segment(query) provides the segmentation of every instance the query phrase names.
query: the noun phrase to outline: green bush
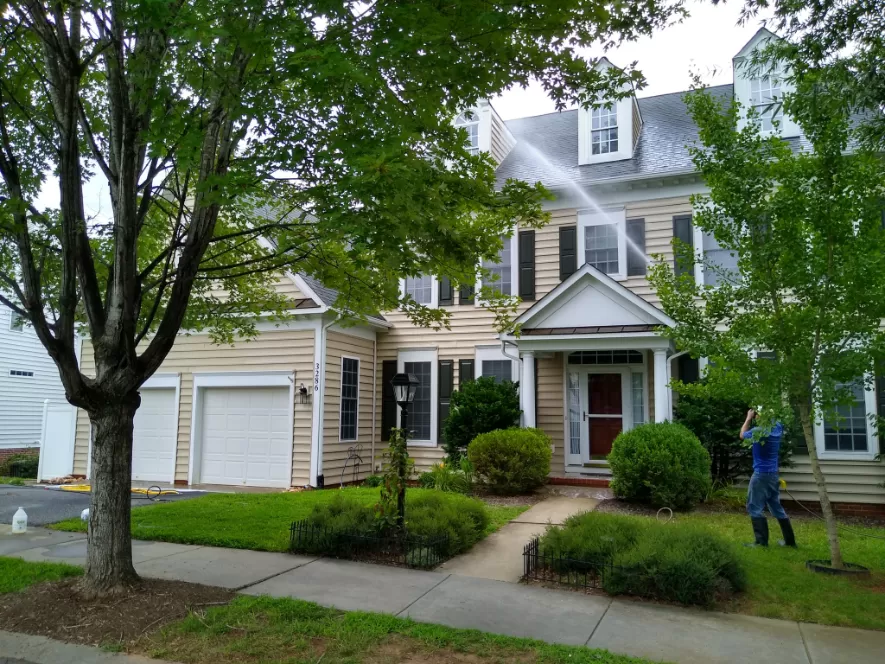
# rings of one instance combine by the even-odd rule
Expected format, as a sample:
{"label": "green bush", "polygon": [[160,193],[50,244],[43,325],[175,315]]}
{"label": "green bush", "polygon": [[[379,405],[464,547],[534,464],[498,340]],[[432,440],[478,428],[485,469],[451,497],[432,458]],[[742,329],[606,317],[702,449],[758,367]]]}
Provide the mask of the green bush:
{"label": "green bush", "polygon": [[472,493],[473,487],[474,468],[467,458],[463,458],[457,466],[449,461],[443,461],[432,466],[430,471],[422,473],[419,478],[419,485],[423,488],[466,494]]}
{"label": "green bush", "polygon": [[464,384],[457,390],[452,393],[450,411],[444,427],[444,446],[449,462],[459,463],[469,444],[480,434],[500,429],[506,429],[514,426],[518,423],[521,410],[519,405],[518,384],[508,381],[499,383],[490,377],[482,377]]}
{"label": "green bush", "polygon": [[513,428],[493,431],[479,435],[468,446],[468,456],[477,474],[488,488],[494,493],[515,494],[533,491],[545,483],[550,470],[551,454],[551,439],[542,430],[531,428]]}
{"label": "green bush", "polygon": [[[711,474],[714,483],[719,486],[729,485],[752,473],[752,448],[739,438],[739,432],[744,422],[749,406],[740,399],[729,399],[697,394],[680,394],[674,412],[674,420],[685,426],[696,435],[711,457]],[[795,424],[786,430],[780,448],[780,463],[782,467],[788,467],[795,439],[802,437]]]}
{"label": "green bush", "polygon": [[379,475],[370,475],[365,478],[363,482],[363,486],[371,488],[378,487],[382,485],[383,481],[383,477]]}
{"label": "green bush", "polygon": [[604,579],[603,588],[610,594],[626,594],[678,602],[684,604],[711,605],[719,594],[743,591],[746,586],[745,574],[731,546],[715,534],[701,528],[682,525],[649,523],[635,547],[618,554],[613,559],[614,566]]}
{"label": "green bush", "polygon": [[743,591],[746,586],[745,573],[732,546],[714,533],[701,527],[676,523],[662,524],[649,519],[589,512],[571,517],[560,527],[550,527],[540,539],[540,550],[548,564],[559,574],[574,572],[601,577],[603,589],[610,594],[627,594],[689,604],[710,605],[719,594]]}
{"label": "green bush", "polygon": [[696,436],[683,425],[670,422],[644,424],[618,435],[614,442],[608,460],[612,474],[611,489],[616,496],[627,500],[648,503],[654,506],[666,506],[677,509],[688,508],[703,500],[711,490],[710,456]]}
{"label": "green bush", "polygon": [[[455,494],[433,491],[421,491],[411,490],[406,493],[406,530],[411,535],[433,538],[445,535],[449,537],[448,543],[438,549],[438,554],[444,557],[450,557],[468,549],[482,537],[491,520],[482,501]],[[328,503],[316,505],[306,520],[308,524],[322,530],[321,534],[296,548],[300,552],[346,557],[353,553],[353,545],[351,540],[343,536],[344,533],[381,535],[389,530],[387,523],[378,517],[375,509],[349,496],[347,490],[343,490]]]}
{"label": "green bush", "polygon": [[39,462],[39,451],[31,453],[20,453],[9,456],[0,463],[0,476],[6,476],[33,479],[37,478]]}

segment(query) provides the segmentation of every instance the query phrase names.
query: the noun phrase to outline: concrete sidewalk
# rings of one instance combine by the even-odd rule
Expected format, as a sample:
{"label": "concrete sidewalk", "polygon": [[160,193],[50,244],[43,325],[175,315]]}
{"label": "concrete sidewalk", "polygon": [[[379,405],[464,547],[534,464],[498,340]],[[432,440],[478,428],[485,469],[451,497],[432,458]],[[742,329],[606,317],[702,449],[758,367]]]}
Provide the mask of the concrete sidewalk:
{"label": "concrete sidewalk", "polygon": [[[613,652],[684,664],[728,664],[751,661],[755,664],[882,664],[885,647],[885,632],[840,628],[681,608],[463,576],[442,571],[428,572],[351,562],[259,552],[136,541],[134,548],[137,570],[145,576],[224,586],[248,594],[298,598],[341,609],[382,612],[426,622],[560,643],[605,648]],[[0,530],[0,554],[34,560],[81,563],[85,554],[84,536],[33,529],[27,535],[13,537]]]}

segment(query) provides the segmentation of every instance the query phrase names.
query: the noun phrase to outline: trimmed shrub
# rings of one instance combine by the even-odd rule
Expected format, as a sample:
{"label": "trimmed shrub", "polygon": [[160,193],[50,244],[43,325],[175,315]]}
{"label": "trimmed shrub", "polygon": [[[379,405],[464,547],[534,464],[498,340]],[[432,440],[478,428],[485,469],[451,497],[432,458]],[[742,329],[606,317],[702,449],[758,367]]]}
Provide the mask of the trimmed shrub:
{"label": "trimmed shrub", "polygon": [[678,509],[689,508],[703,500],[711,490],[710,456],[695,435],[683,425],[670,422],[644,424],[620,434],[615,440],[608,458],[612,474],[611,489],[618,498]]}
{"label": "trimmed shrub", "polygon": [[484,433],[476,437],[468,446],[468,456],[477,474],[492,493],[515,494],[530,492],[544,484],[550,471],[551,451],[551,439],[542,430],[531,428],[511,428]]}
{"label": "trimmed shrub", "polygon": [[701,528],[684,525],[665,525],[650,523],[638,540],[635,547],[618,554],[613,559],[614,566],[603,582],[603,587],[609,594],[626,594],[678,602],[684,604],[711,605],[719,594],[743,591],[746,586],[745,574],[731,546],[713,533]]}
{"label": "trimmed shrub", "polygon": [[[447,545],[436,552],[443,557],[450,557],[468,549],[483,536],[490,520],[484,505],[481,501],[456,494],[433,491],[412,491],[407,492],[406,505],[406,529],[409,534],[431,538],[447,535],[449,540]],[[316,505],[306,520],[310,525],[329,531],[314,539],[312,547],[299,549],[304,552],[324,554],[334,556],[348,552],[351,547],[347,539],[338,535],[343,533],[381,535],[386,531],[387,523],[378,517],[374,506],[366,504],[350,496],[346,490],[341,492],[328,503]]]}
{"label": "trimmed shrub", "polygon": [[678,523],[662,524],[647,518],[589,512],[568,518],[561,527],[550,527],[540,539],[540,551],[546,563],[558,574],[573,572],[588,574],[601,581],[603,589],[610,594],[627,594],[689,604],[709,605],[721,594],[739,592],[746,588],[745,573],[731,544],[710,530],[695,525]]}
{"label": "trimmed shrub", "polygon": [[[711,457],[711,473],[713,482],[719,486],[734,484],[739,478],[747,476],[752,472],[752,448],[740,440],[738,434],[743,424],[749,406],[740,399],[730,399],[691,394],[680,394],[674,412],[674,420],[684,425],[696,435]],[[785,430],[780,449],[780,463],[782,467],[788,467],[796,438],[801,439],[801,431],[794,425]]]}
{"label": "trimmed shrub", "polygon": [[19,453],[11,455],[5,459],[0,464],[0,476],[6,476],[31,479],[36,479],[39,465],[39,451],[32,453]]}
{"label": "trimmed shrub", "polygon": [[480,377],[462,385],[452,393],[450,411],[444,427],[444,445],[448,460],[457,464],[464,455],[469,444],[480,434],[515,426],[518,422],[521,411],[519,403],[518,384],[509,381],[497,382],[492,377]]}
{"label": "trimmed shrub", "polygon": [[383,483],[383,477],[379,475],[370,475],[365,478],[363,482],[363,486],[372,488],[376,487],[380,487]]}

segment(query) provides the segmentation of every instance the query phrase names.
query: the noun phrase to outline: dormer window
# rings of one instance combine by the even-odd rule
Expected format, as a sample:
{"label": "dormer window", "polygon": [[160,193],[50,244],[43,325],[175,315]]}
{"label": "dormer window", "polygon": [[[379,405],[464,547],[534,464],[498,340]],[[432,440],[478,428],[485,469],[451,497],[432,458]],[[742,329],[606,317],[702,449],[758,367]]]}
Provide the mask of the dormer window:
{"label": "dormer window", "polygon": [[591,109],[591,136],[592,154],[597,155],[618,152],[618,126],[616,109],[611,105]]}
{"label": "dormer window", "polygon": [[764,132],[771,132],[775,128],[773,123],[780,113],[781,89],[780,83],[777,78],[770,76],[750,79],[750,103],[758,112],[760,129]]}
{"label": "dormer window", "polygon": [[464,128],[468,135],[467,146],[467,150],[470,154],[475,155],[479,153],[479,117],[474,113],[467,111],[458,115],[454,123],[456,127]]}

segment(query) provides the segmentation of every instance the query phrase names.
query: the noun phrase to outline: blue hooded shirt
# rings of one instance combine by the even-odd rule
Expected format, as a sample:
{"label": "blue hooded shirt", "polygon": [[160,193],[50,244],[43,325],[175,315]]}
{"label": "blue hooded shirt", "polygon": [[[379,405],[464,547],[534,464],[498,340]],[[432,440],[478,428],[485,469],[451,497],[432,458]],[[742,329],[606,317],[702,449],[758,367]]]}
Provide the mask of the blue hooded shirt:
{"label": "blue hooded shirt", "polygon": [[783,434],[783,426],[781,422],[776,422],[770,431],[764,431],[759,427],[755,427],[746,432],[743,437],[748,440],[753,440],[756,432],[763,431],[761,437],[752,443],[753,465],[753,471],[759,473],[779,473],[779,450]]}

